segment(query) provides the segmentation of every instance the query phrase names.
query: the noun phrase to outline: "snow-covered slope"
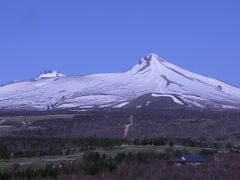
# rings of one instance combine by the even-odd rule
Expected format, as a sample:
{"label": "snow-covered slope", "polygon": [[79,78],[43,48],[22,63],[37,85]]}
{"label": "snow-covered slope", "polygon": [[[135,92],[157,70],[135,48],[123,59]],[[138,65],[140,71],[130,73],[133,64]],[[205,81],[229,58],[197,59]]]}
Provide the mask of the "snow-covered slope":
{"label": "snow-covered slope", "polygon": [[[130,102],[146,94],[152,93],[152,97],[161,99],[162,97],[172,98],[173,103],[181,104],[184,106],[192,107],[233,108],[240,108],[240,89],[220,81],[187,71],[168,62],[154,54],[150,54],[145,57],[140,59],[140,62],[129,71],[121,73],[103,74],[99,74],[76,76],[65,76],[55,71],[50,71],[40,74],[36,79],[28,81],[20,81],[0,87],[0,109],[36,109],[43,110],[61,108],[102,108],[107,107],[122,108]],[[148,100],[148,105],[152,102]]]}

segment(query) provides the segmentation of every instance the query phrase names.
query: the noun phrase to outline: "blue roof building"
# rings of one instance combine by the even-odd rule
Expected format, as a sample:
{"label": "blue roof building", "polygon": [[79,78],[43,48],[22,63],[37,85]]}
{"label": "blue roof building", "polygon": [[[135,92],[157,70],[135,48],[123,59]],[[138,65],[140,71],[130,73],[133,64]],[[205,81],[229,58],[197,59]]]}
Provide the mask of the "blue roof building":
{"label": "blue roof building", "polygon": [[200,155],[193,154],[189,155],[183,155],[183,156],[179,158],[175,157],[172,158],[167,162],[172,163],[173,163],[177,165],[188,164],[194,165],[198,165],[206,162],[206,160]]}

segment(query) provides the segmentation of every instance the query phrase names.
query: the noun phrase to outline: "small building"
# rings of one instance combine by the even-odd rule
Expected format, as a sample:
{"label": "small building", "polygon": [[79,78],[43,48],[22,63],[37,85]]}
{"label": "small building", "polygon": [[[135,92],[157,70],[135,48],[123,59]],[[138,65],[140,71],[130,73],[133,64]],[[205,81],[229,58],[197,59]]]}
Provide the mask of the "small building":
{"label": "small building", "polygon": [[199,165],[207,162],[206,161],[201,155],[191,154],[193,155],[183,155],[183,156],[179,158],[175,157],[172,158],[167,162],[175,164],[176,166],[180,166],[184,164],[195,165],[193,166]]}

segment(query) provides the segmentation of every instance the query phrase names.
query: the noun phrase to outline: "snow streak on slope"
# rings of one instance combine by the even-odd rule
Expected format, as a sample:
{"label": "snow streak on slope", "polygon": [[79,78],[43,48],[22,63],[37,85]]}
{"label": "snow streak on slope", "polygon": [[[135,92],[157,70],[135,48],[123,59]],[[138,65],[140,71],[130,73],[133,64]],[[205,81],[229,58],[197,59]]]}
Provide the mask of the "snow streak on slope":
{"label": "snow streak on slope", "polygon": [[175,95],[190,106],[205,107],[240,107],[240,89],[220,81],[190,72],[176,66],[162,59],[155,54],[152,54],[140,59],[140,62],[130,70],[124,73],[98,74],[79,76],[65,76],[55,71],[49,71],[42,74],[36,79],[28,81],[21,81],[0,87],[0,109],[37,109],[41,110],[61,108],[81,108],[118,107],[122,107],[124,102],[129,102],[145,94],[151,93],[171,96]]}
{"label": "snow streak on slope", "polygon": [[168,97],[172,98],[175,103],[180,104],[185,104],[179,100],[175,97],[171,95],[162,95],[156,94],[152,94],[153,97]]}

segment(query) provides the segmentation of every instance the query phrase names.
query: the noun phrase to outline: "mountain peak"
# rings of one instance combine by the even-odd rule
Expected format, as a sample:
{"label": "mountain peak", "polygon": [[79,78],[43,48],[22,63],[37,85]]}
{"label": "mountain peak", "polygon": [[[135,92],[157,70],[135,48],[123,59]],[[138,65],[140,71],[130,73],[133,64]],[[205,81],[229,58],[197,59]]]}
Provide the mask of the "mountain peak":
{"label": "mountain peak", "polygon": [[151,53],[147,55],[140,59],[140,60],[139,64],[142,65],[140,64],[145,63],[150,64],[152,62],[157,61],[161,63],[164,62],[166,62],[164,59],[153,53]]}
{"label": "mountain peak", "polygon": [[42,72],[41,72],[36,79],[36,80],[40,79],[49,78],[54,78],[61,77],[65,76],[65,75],[57,71],[53,70],[46,70]]}

